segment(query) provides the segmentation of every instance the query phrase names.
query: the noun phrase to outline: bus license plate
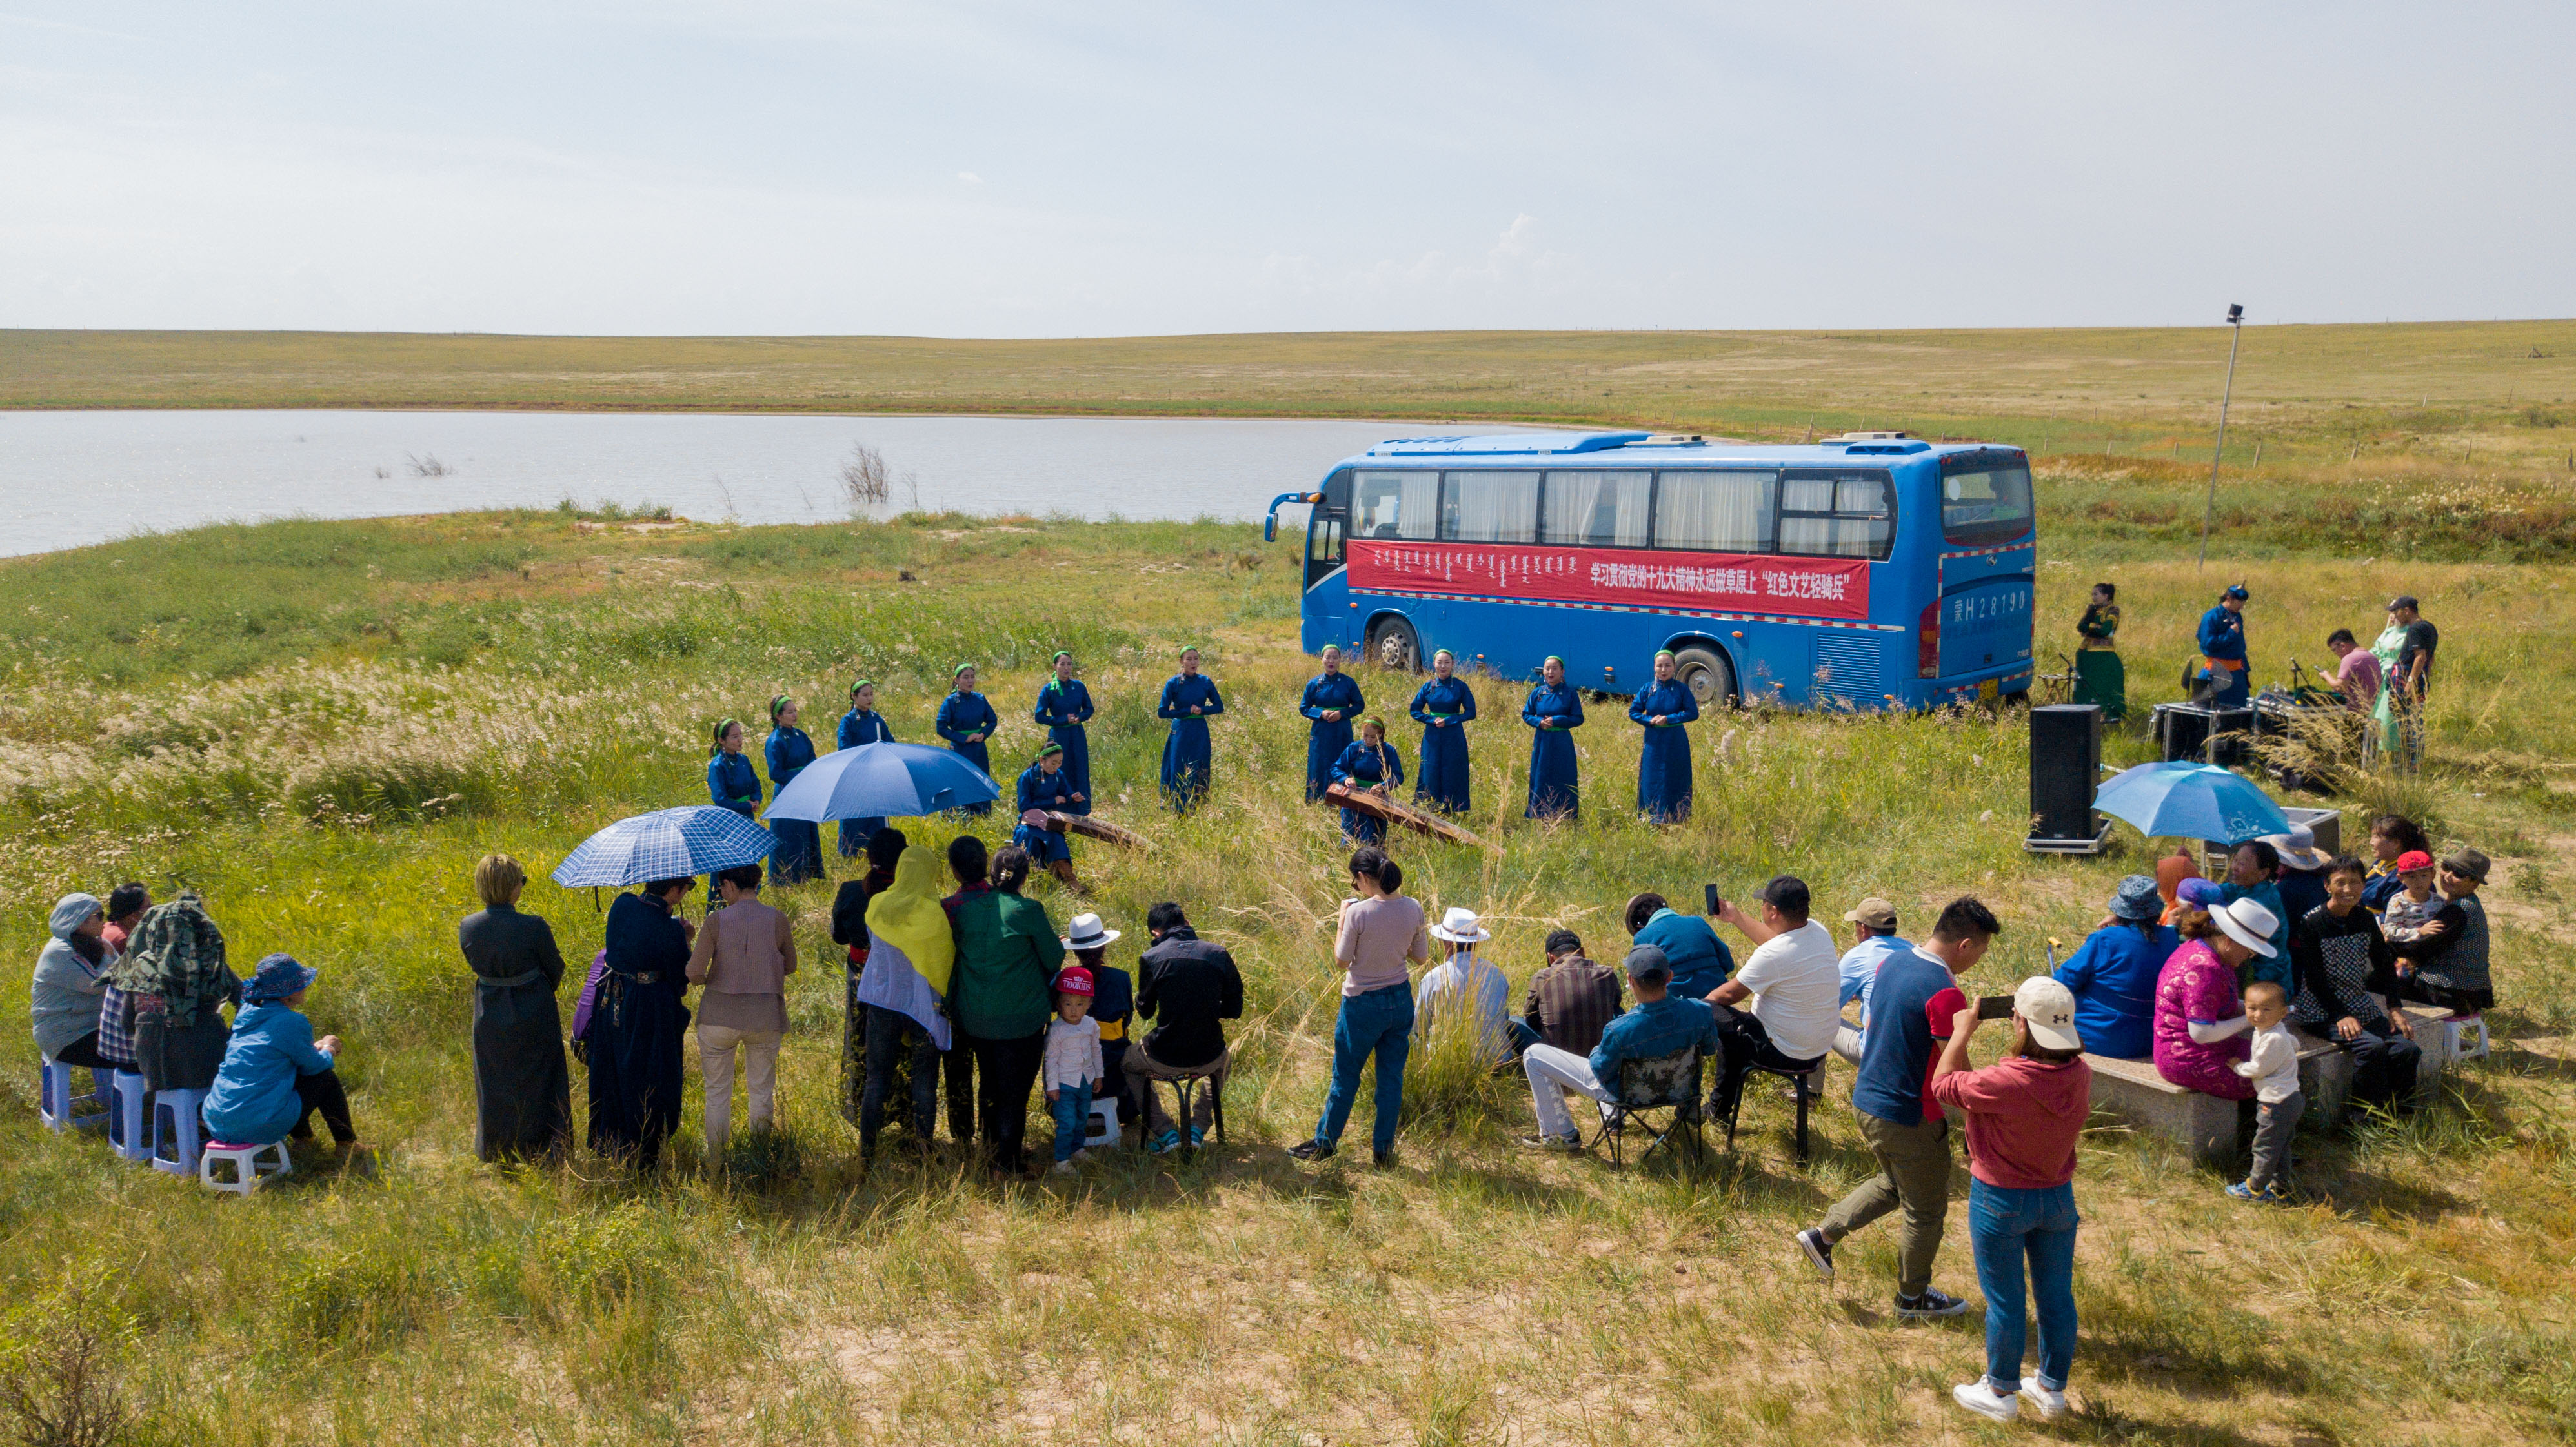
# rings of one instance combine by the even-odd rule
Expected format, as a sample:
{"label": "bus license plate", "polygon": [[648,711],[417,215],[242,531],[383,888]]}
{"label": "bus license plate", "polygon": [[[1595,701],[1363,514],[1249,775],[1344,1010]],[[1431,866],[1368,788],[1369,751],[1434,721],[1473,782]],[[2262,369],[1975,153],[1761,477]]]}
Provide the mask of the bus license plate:
{"label": "bus license plate", "polygon": [[2000,690],[2000,679],[1987,679],[1978,684],[1978,697],[1981,704],[1992,705],[1998,701]]}

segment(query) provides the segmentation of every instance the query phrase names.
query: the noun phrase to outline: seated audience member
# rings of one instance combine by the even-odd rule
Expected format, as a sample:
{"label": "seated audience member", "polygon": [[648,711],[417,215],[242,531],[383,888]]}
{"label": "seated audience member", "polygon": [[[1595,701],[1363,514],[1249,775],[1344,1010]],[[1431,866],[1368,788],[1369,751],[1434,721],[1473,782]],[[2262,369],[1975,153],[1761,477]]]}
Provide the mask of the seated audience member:
{"label": "seated audience member", "polygon": [[2338,662],[2334,678],[2335,692],[2343,704],[2352,711],[2367,716],[2373,711],[2381,691],[2383,675],[2378,659],[2368,650],[2360,647],[2350,629],[2338,628],[2329,634],[2326,645]]}
{"label": "seated audience member", "polygon": [[2490,869],[2488,857],[2474,849],[2462,849],[2446,857],[2439,868],[2441,905],[2411,943],[2391,943],[2396,956],[2397,998],[2442,1008],[2458,1014],[2474,1014],[2495,1005],[2489,968],[2489,931],[2483,904],[2475,895]]}
{"label": "seated audience member", "polygon": [[153,903],[148,888],[138,881],[118,885],[111,893],[104,907],[106,918],[103,937],[113,952],[121,955],[126,948],[130,934]]}
{"label": "seated audience member", "polygon": [[1675,996],[1702,1000],[1732,974],[1735,965],[1731,953],[1707,920],[1674,911],[1660,894],[1644,893],[1631,898],[1623,914],[1635,945],[1651,945],[1663,952],[1673,973],[1667,989]]}
{"label": "seated audience member", "polygon": [[1915,946],[1897,935],[1898,922],[1893,906],[1883,898],[1869,897],[1842,917],[1853,926],[1855,944],[1839,959],[1839,1010],[1859,1002],[1858,1026],[1839,1022],[1832,1050],[1848,1062],[1857,1065],[1865,1044],[1869,999],[1878,969],[1890,956],[1911,951]]}
{"label": "seated audience member", "polygon": [[2326,866],[2327,903],[2309,914],[2293,937],[2300,990],[2290,1009],[2294,1019],[2309,1031],[2326,1036],[2355,1058],[2351,1100],[2380,1108],[2402,1107],[2413,1095],[2421,1054],[2401,1012],[2384,1009],[2378,996],[2395,992],[2395,957],[2374,916],[2361,903],[2367,868],[2356,857],[2344,856]]}
{"label": "seated audience member", "polygon": [[2325,904],[2327,896],[2324,871],[2330,858],[2315,846],[2314,832],[2306,824],[2295,824],[2284,834],[2265,837],[2261,842],[2274,849],[2280,866],[2274,879],[2281,898],[2288,936],[2294,943],[2298,925],[2309,913]]}
{"label": "seated audience member", "polygon": [[2251,979],[2268,980],[2288,988],[2291,966],[2289,951],[2291,924],[2277,880],[2282,870],[2279,855],[2272,845],[2260,840],[2248,840],[2234,846],[2229,855],[2228,879],[2221,890],[2221,904],[2249,899],[2263,906],[2276,923],[2271,943],[2273,951],[2253,962]]}
{"label": "seated audience member", "polygon": [[2157,922],[2162,905],[2154,879],[2144,875],[2123,877],[2109,904],[2109,917],[2052,976],[2068,988],[2075,1001],[2076,1027],[2092,1053],[2121,1059],[2145,1059],[2153,1052],[2152,1028],[2157,980],[2162,966],[2181,944],[2176,931]]}
{"label": "seated audience member", "polygon": [[1605,1026],[1622,1012],[1622,989],[1616,972],[1585,957],[1581,940],[1573,931],[1560,929],[1550,933],[1545,943],[1547,963],[1531,978],[1522,1018],[1523,1028],[1532,1038],[1523,1045],[1543,1043],[1561,1051],[1587,1056],[1598,1043]]}
{"label": "seated audience member", "polygon": [[2154,870],[2157,886],[2165,908],[2160,923],[2177,927],[2182,923],[2177,913],[2181,906],[2180,891],[2184,881],[2200,877],[2200,871],[2195,861],[2183,852],[2158,859]]}
{"label": "seated audience member", "polygon": [[104,939],[106,918],[100,901],[85,892],[63,896],[49,913],[50,938],[40,951],[31,980],[31,1018],[35,1043],[46,1060],[96,1070],[120,1068],[100,1053],[101,999],[108,986],[107,969],[118,960]]}
{"label": "seated audience member", "polygon": [[2402,815],[2383,814],[2373,818],[2369,825],[2372,865],[2363,903],[2374,912],[2383,912],[2389,897],[2403,887],[2403,881],[2396,867],[2397,861],[2409,853],[2424,852],[2429,863],[2432,846],[2420,827]]}
{"label": "seated audience member", "polygon": [[1573,1089],[1601,1105],[1605,1121],[1616,1103],[1620,1065],[1629,1060],[1652,1060],[1694,1047],[1706,1056],[1723,1050],[1714,1010],[1705,1002],[1669,993],[1670,968],[1659,948],[1640,944],[1628,954],[1624,967],[1637,997],[1638,1005],[1609,1022],[1588,1057],[1545,1043],[1531,1046],[1522,1056],[1522,1066],[1531,1086],[1539,1133],[1522,1141],[1532,1149],[1579,1150],[1582,1138],[1570,1115],[1565,1092]]}
{"label": "seated audience member", "polygon": [[[116,1070],[140,1073],[133,1041],[136,996],[118,987],[110,976],[99,998],[98,1053]],[[115,887],[104,906],[107,919],[101,936],[109,948],[109,959],[112,964],[125,953],[131,934],[154,903],[146,886],[131,882]]]}
{"label": "seated audience member", "polygon": [[1515,1051],[1508,1013],[1509,980],[1501,969],[1477,957],[1474,946],[1492,937],[1472,910],[1451,907],[1440,922],[1429,927],[1429,936],[1448,945],[1447,959],[1425,971],[1416,989],[1414,1036],[1427,1040],[1448,1008],[1464,1008],[1473,1024],[1478,1052],[1489,1063],[1507,1063]]}
{"label": "seated audience member", "polygon": [[[1157,1021],[1154,1029],[1133,1043],[1124,1056],[1123,1070],[1130,1096],[1142,1107],[1142,1137],[1153,1152],[1169,1152],[1181,1143],[1180,1131],[1163,1108],[1153,1084],[1203,1076],[1214,1090],[1221,1090],[1230,1069],[1230,1052],[1221,1021],[1242,1018],[1243,988],[1237,965],[1222,945],[1199,939],[1179,904],[1161,901],[1150,908],[1145,922],[1152,942],[1140,958],[1135,1013]],[[1209,1089],[1198,1092],[1187,1126],[1191,1145],[1201,1144],[1212,1122],[1214,1101]]]}
{"label": "seated audience member", "polygon": [[[1830,931],[1809,918],[1810,892],[1802,880],[1782,874],[1763,885],[1760,918],[1749,917],[1735,901],[1721,901],[1719,918],[1744,934],[1756,947],[1736,976],[1709,994],[1725,1044],[1725,1068],[1710,1098],[1710,1109],[1718,1119],[1731,1117],[1745,1076],[1755,1067],[1795,1074],[1814,1069],[1832,1048],[1840,1022],[1838,961]],[[1734,1007],[1750,998],[1750,1013]]]}
{"label": "seated audience member", "polygon": [[[2079,1330],[2073,1283],[2078,1215],[2071,1187],[2080,1135],[2089,1115],[2090,1073],[2070,991],[2050,978],[2026,979],[2015,992],[2011,1042],[1998,1063],[1979,1071],[1969,1067],[1969,1040],[1980,1024],[1974,1006],[1959,1010],[1929,1085],[1932,1099],[1963,1114],[1970,1173],[1969,1222],[1976,1269],[1986,1305],[1987,1368],[1983,1379],[1954,1387],[1955,1402],[1990,1419],[2010,1421],[2025,1398],[2044,1420],[2061,1417]],[[2037,1375],[2025,1378],[2025,1262],[2039,1333]]]}
{"label": "seated audience member", "polygon": [[1092,977],[1094,992],[1088,1015],[1098,1028],[1103,1060],[1102,1082],[1093,1099],[1115,1101],[1122,1126],[1130,1117],[1121,1065],[1128,1048],[1127,1029],[1134,1010],[1133,982],[1128,972],[1106,963],[1106,946],[1122,936],[1120,931],[1106,929],[1097,913],[1074,916],[1061,942]]}
{"label": "seated audience member", "polygon": [[2261,904],[2241,898],[2190,916],[2182,930],[2185,940],[2160,970],[2153,1026],[2153,1057],[2160,1076],[2174,1084],[2229,1100],[2248,1099],[2254,1087],[2231,1068],[2248,1057],[2248,1021],[2237,985],[2237,969],[2251,959],[2270,957],[2277,923]]}
{"label": "seated audience member", "polygon": [[2438,872],[2430,853],[2412,850],[2396,859],[2394,871],[2402,886],[2387,896],[2381,908],[2381,931],[2393,947],[2413,945],[2438,912],[2442,903],[2437,891]]}
{"label": "seated audience member", "polygon": [[341,1044],[335,1035],[314,1039],[310,1020],[298,1010],[318,972],[281,953],[265,957],[244,987],[224,1058],[201,1111],[208,1137],[222,1143],[266,1145],[287,1139],[305,1143],[313,1138],[310,1117],[318,1111],[333,1135],[335,1154],[353,1155],[360,1150],[347,1098],[333,1066]]}

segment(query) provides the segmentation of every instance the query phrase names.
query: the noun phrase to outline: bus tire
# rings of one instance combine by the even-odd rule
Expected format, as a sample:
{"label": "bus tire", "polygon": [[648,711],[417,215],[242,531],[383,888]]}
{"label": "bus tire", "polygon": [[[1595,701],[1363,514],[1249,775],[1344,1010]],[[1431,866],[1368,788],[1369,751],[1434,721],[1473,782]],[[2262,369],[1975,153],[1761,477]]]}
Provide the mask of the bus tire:
{"label": "bus tire", "polygon": [[1689,687],[1698,706],[1704,714],[1734,701],[1736,689],[1733,667],[1722,651],[1700,646],[1692,646],[1676,650],[1674,658],[1675,678]]}
{"label": "bus tire", "polygon": [[1387,617],[1371,626],[1368,636],[1368,659],[1377,666],[1393,671],[1412,673],[1421,672],[1422,664],[1418,636],[1412,625],[1402,617]]}

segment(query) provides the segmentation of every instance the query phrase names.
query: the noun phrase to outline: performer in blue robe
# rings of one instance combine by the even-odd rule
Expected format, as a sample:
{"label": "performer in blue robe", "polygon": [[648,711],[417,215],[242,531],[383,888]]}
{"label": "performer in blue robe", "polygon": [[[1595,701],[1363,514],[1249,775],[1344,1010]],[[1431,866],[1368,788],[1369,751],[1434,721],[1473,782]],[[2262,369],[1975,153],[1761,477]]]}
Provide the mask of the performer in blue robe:
{"label": "performer in blue robe", "polygon": [[[715,726],[707,779],[712,803],[756,821],[764,794],[756,770],[745,754],[747,735],[739,720],[725,718]],[[716,900],[717,878],[711,873],[707,879],[710,901]]]}
{"label": "performer in blue robe", "polygon": [[1543,665],[1541,683],[1530,692],[1522,712],[1523,721],[1534,730],[1530,764],[1526,817],[1543,819],[1572,818],[1579,814],[1576,751],[1569,731],[1584,724],[1584,716],[1579,692],[1566,683],[1563,659],[1551,655]]}
{"label": "performer in blue robe", "polygon": [[1341,649],[1329,644],[1321,651],[1322,672],[1304,686],[1299,712],[1311,721],[1307,754],[1305,796],[1309,803],[1319,798],[1334,779],[1336,763],[1353,739],[1353,720],[1365,705],[1357,681],[1341,671]]}
{"label": "performer in blue robe", "polygon": [[[990,776],[991,768],[986,742],[998,725],[998,717],[984,696],[976,691],[976,671],[972,664],[961,664],[952,674],[952,691],[941,702],[934,719],[935,730],[955,751]],[[957,812],[975,816],[989,815],[991,808],[989,801],[964,806]]]}
{"label": "performer in blue robe", "polygon": [[1093,793],[1085,722],[1094,716],[1095,708],[1083,682],[1078,679],[1074,655],[1060,650],[1053,658],[1054,677],[1040,690],[1033,713],[1034,720],[1049,729],[1049,739],[1063,749],[1062,768],[1071,789],[1071,802],[1058,812],[1085,816],[1092,811]]}
{"label": "performer in blue robe", "polygon": [[2250,690],[2242,611],[2250,595],[2241,583],[2226,588],[2218,604],[2204,614],[2197,631],[2198,645],[2206,663],[2199,675],[2208,706],[2219,708],[2242,708],[2247,706]]}
{"label": "performer in blue robe", "polygon": [[[836,749],[849,749],[872,743],[896,741],[887,722],[875,709],[875,687],[872,680],[862,679],[853,684],[850,694],[852,707],[839,721],[836,731]],[[838,821],[837,852],[846,859],[859,856],[876,832],[884,828],[887,822],[882,816]]]}
{"label": "performer in blue robe", "polygon": [[1699,718],[1697,703],[1689,688],[1675,678],[1675,657],[1670,651],[1659,651],[1654,658],[1654,682],[1632,700],[1628,716],[1643,727],[1637,808],[1650,822],[1661,824],[1681,822],[1689,817],[1693,788],[1693,764],[1686,724]]}
{"label": "performer in blue robe", "polygon": [[1224,704],[1213,681],[1199,673],[1200,651],[1191,646],[1180,653],[1180,672],[1164,684],[1156,716],[1171,722],[1162,757],[1159,783],[1177,813],[1186,813],[1206,796],[1212,780],[1212,749],[1206,719],[1224,712]]}
{"label": "performer in blue robe", "polygon": [[1068,837],[1025,818],[1030,811],[1068,812],[1072,797],[1070,776],[1063,764],[1066,749],[1051,741],[1042,745],[1035,761],[1018,776],[1016,788],[1017,809],[1022,819],[1015,829],[1012,841],[1069,887],[1080,888],[1072,867]]}
{"label": "performer in blue robe", "polygon": [[1465,813],[1470,807],[1469,753],[1463,725],[1477,718],[1477,704],[1469,684],[1455,676],[1455,656],[1444,647],[1433,654],[1434,677],[1419,688],[1410,705],[1410,717],[1424,726],[1416,784],[1416,801],[1447,813]]}
{"label": "performer in blue robe", "polygon": [[[1331,767],[1335,780],[1354,790],[1373,790],[1384,796],[1403,781],[1400,752],[1385,746],[1383,720],[1372,717],[1360,721],[1360,737],[1345,747]],[[1345,806],[1341,811],[1341,823],[1346,839],[1363,846],[1381,843],[1384,831],[1383,820]]]}
{"label": "performer in blue robe", "polygon": [[[794,698],[780,694],[770,702],[773,729],[764,742],[764,755],[771,781],[773,798],[817,758],[810,737],[796,726],[801,710]],[[820,877],[823,871],[818,824],[809,820],[773,819],[770,826],[774,839],[770,862],[771,881],[786,887]]]}

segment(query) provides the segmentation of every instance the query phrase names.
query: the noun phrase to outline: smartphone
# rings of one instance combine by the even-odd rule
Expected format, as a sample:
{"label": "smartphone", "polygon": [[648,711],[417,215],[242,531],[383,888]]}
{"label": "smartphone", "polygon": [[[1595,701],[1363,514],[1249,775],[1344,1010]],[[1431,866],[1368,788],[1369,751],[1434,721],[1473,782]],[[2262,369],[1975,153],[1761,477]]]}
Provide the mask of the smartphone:
{"label": "smartphone", "polygon": [[1720,914],[1724,903],[1716,885],[1710,883],[1704,885],[1704,902],[1705,912],[1710,918]]}
{"label": "smartphone", "polygon": [[1980,997],[1978,1001],[1978,1019],[1982,1021],[1996,1021],[2010,1019],[2014,1011],[2015,997],[2008,995]]}

